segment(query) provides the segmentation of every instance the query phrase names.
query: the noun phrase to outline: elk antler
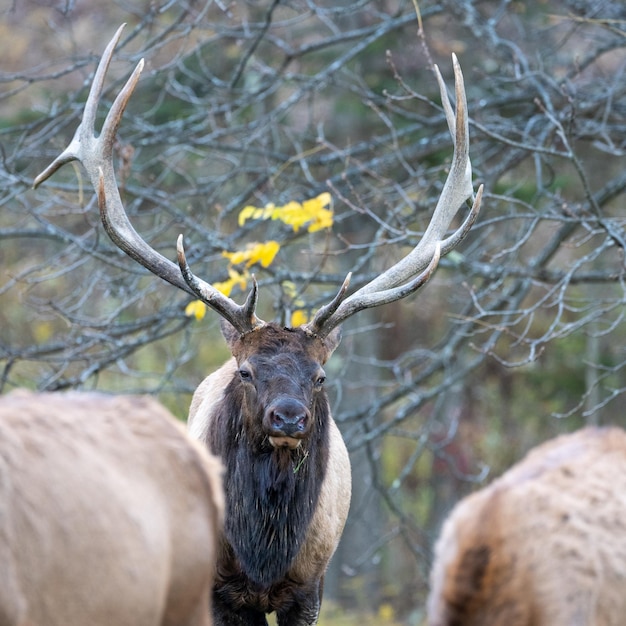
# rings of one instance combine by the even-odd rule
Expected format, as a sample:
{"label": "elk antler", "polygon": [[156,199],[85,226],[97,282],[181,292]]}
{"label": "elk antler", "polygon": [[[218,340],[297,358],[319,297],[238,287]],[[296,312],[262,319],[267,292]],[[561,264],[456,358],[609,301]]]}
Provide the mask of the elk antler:
{"label": "elk antler", "polygon": [[416,291],[428,280],[436,268],[440,258],[452,250],[466,235],[478,216],[483,190],[482,184],[478,189],[469,213],[461,226],[451,236],[445,236],[451,222],[461,205],[473,195],[471,163],[469,157],[469,135],[466,97],[462,72],[456,57],[453,53],[456,100],[456,115],[453,111],[442,76],[436,65],[435,70],[447,123],[454,143],[454,151],[451,168],[429,224],[422,238],[411,252],[379,276],[346,298],[346,294],[350,278],[349,274],[337,295],[331,303],[319,309],[314,318],[304,328],[310,333],[324,338],[336,327],[349,317],[362,310],[399,300]]}
{"label": "elk antler", "polygon": [[246,333],[264,324],[255,314],[257,287],[255,283],[244,305],[240,306],[209,284],[195,277],[187,264],[182,246],[182,235],[178,241],[177,249],[179,265],[175,264],[150,247],[134,229],[127,216],[119,193],[114,171],[112,154],[114,141],[125,109],[138,81],[144,65],[143,58],[138,64],[116,99],[107,115],[99,137],[95,133],[95,121],[97,109],[105,78],[115,47],[119,41],[124,24],[122,24],[106,47],[97,69],[85,106],[82,120],[70,144],[34,181],[35,188],[65,164],[77,159],[83,164],[97,193],[101,218],[106,232],[119,248],[150,271],[175,286],[195,296],[215,310],[242,334]]}

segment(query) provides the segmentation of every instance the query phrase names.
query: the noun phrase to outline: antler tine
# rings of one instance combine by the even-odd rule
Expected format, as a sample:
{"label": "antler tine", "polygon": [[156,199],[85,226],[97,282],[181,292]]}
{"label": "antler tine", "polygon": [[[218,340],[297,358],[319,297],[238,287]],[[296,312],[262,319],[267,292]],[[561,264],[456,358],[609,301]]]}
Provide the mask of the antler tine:
{"label": "antler tine", "polygon": [[[327,321],[333,317],[346,296],[351,279],[353,273],[349,272],[343,282],[338,292],[331,302],[318,310],[312,323],[307,324],[303,327],[314,335],[319,334],[319,330],[327,327]],[[337,324],[331,326],[325,334],[328,334]]]}
{"label": "antler tine", "polygon": [[446,119],[454,144],[454,152],[450,171],[428,226],[422,238],[411,252],[390,268],[338,304],[334,313],[330,316],[323,307],[306,327],[309,331],[323,337],[347,318],[361,310],[398,300],[414,292],[428,280],[438,263],[439,255],[447,254],[463,239],[477,218],[482,197],[482,185],[478,190],[469,214],[462,225],[449,237],[444,237],[460,206],[473,195],[471,162],[469,156],[469,129],[466,97],[462,72],[455,54],[452,55],[455,80],[456,114],[449,100],[446,87],[438,67],[434,68],[440,91]]}
{"label": "antler tine", "polygon": [[448,237],[440,242],[441,252],[441,256],[444,256],[454,249],[466,236],[476,221],[480,212],[484,185],[481,184],[477,191],[471,208],[466,218],[461,226]]}
{"label": "antler tine", "polygon": [[400,286],[366,295],[355,293],[355,298],[351,301],[359,305],[359,310],[371,308],[390,303],[403,298],[413,293],[429,280],[439,263],[441,255],[441,242],[438,242],[435,247],[435,252],[427,267],[417,276],[413,278],[408,282]]}
{"label": "antler tine", "polygon": [[257,317],[255,312],[258,296],[258,287],[256,279],[252,277],[253,286],[243,306],[236,305],[231,299],[225,296],[210,284],[200,279],[193,274],[186,260],[183,243],[183,235],[180,234],[177,241],[177,253],[180,270],[185,281],[193,293],[201,300],[216,311],[225,319],[242,335],[243,335],[265,324]]}
{"label": "antler tine", "polygon": [[[83,146],[94,141],[94,130],[98,104],[102,91],[106,74],[115,48],[120,38],[125,24],[122,24],[118,29],[104,51],[95,73],[85,105],[81,122],[78,127],[73,138],[67,148],[42,172],[34,180],[32,187],[36,188],[64,165],[74,160],[82,161],[87,155]],[[132,81],[131,94],[143,68],[143,58],[124,87],[124,92]],[[97,189],[97,178],[92,178],[92,183]],[[116,125],[113,134],[118,129]],[[121,121],[122,110],[119,115]],[[124,103],[128,101],[129,94]]]}
{"label": "antler tine", "polygon": [[[33,184],[35,188],[65,164],[77,159],[82,163],[97,193],[101,219],[105,229],[112,241],[123,251],[150,271],[173,285],[194,296],[202,298],[188,283],[181,272],[181,267],[163,256],[146,243],[130,223],[120,196],[114,170],[112,153],[116,135],[124,112],[144,67],[143,59],[138,63],[133,72],[115,99],[107,115],[99,137],[95,132],[95,119],[107,71],[124,25],[122,24],[108,44],[98,65],[85,106],[82,120],[67,148],[40,174],[35,179]],[[210,293],[205,303],[229,321],[241,332],[247,332],[263,323],[253,314],[256,303],[256,285],[252,290],[244,306],[240,306],[208,285],[209,289],[203,287],[202,292]],[[194,279],[206,286],[205,282]]]}

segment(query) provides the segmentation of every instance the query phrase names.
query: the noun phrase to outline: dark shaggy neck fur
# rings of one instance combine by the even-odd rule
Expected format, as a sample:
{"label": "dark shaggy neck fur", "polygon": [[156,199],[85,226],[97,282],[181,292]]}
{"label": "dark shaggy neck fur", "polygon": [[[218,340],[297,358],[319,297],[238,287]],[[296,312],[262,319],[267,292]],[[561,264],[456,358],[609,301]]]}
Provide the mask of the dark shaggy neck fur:
{"label": "dark shaggy neck fur", "polygon": [[208,436],[208,447],[221,457],[225,467],[226,519],[225,532],[243,573],[256,584],[266,587],[282,579],[302,546],[315,509],[328,460],[328,432],[329,410],[327,398],[324,392],[318,395],[311,408],[314,424],[312,433],[297,449],[273,448],[267,439],[246,432],[241,407],[246,405],[245,392],[240,382],[235,378],[224,393],[226,398]]}

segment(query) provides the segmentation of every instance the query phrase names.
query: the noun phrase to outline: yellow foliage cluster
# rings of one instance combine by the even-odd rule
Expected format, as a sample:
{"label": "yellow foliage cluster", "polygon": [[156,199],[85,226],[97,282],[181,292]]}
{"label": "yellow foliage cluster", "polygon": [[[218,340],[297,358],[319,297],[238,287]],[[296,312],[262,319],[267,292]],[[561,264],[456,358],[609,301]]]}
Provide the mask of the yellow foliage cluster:
{"label": "yellow foliage cluster", "polygon": [[[309,233],[332,227],[333,217],[330,194],[325,192],[312,199],[300,203],[293,201],[278,207],[271,203],[262,208],[247,206],[239,213],[238,222],[241,227],[249,219],[266,220],[278,220],[292,227],[295,233],[306,225]],[[234,287],[239,287],[242,291],[246,289],[250,276],[249,269],[253,266],[269,267],[280,250],[280,244],[272,240],[264,243],[251,243],[243,250],[221,253],[229,260],[228,279],[222,282],[214,283],[214,287],[229,297]],[[186,316],[193,316],[200,321],[206,313],[206,304],[197,300],[188,304],[185,310]],[[297,310],[292,317],[292,325],[297,326],[307,322],[307,317],[305,311]]]}
{"label": "yellow foliage cluster", "polygon": [[333,214],[332,209],[328,208],[331,203],[331,197],[329,193],[325,192],[314,198],[300,203],[292,201],[282,206],[275,206],[272,202],[262,208],[247,206],[240,212],[238,221],[240,226],[250,219],[269,220],[278,220],[292,227],[295,232],[299,231],[302,227],[308,224],[307,232],[316,232],[323,229],[331,229],[333,222]]}
{"label": "yellow foliage cluster", "polygon": [[265,243],[260,243],[248,244],[245,250],[232,252],[223,252],[222,255],[229,260],[232,266],[243,265],[248,268],[255,264],[259,264],[263,267],[268,267],[273,261],[280,248],[280,244],[275,241],[269,241]]}

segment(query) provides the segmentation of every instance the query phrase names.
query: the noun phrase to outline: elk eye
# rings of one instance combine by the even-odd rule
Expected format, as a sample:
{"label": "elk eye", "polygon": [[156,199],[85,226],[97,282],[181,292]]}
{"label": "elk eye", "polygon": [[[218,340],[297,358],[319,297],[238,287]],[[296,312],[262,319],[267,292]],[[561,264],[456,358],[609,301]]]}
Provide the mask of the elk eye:
{"label": "elk eye", "polygon": [[247,382],[251,381],[252,377],[252,375],[250,371],[242,368],[238,372],[241,380],[245,382]]}

